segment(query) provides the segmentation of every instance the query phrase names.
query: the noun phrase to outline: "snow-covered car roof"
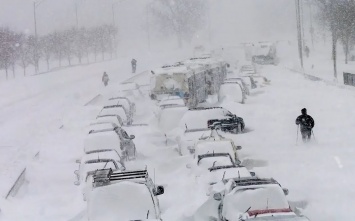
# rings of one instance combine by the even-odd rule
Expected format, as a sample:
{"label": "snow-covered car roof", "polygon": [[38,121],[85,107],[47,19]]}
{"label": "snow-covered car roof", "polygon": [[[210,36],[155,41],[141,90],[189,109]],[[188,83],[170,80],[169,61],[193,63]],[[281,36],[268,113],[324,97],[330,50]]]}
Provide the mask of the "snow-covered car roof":
{"label": "snow-covered car roof", "polygon": [[237,82],[224,82],[220,87],[220,89],[218,95],[219,101],[221,101],[224,99],[241,103],[243,102],[243,90],[241,85]]}
{"label": "snow-covered car roof", "polygon": [[118,115],[106,114],[108,115],[101,115],[97,116],[96,120],[93,123],[93,124],[98,123],[113,123],[117,125],[118,126],[122,126],[122,120],[120,116]]}
{"label": "snow-covered car roof", "polygon": [[88,219],[94,221],[119,221],[139,220],[154,219],[159,219],[156,209],[153,202],[151,193],[146,185],[127,181],[124,181],[99,188],[95,188],[91,191],[88,203]]}
{"label": "snow-covered car roof", "polygon": [[101,132],[88,134],[84,141],[84,152],[90,152],[95,150],[110,149],[114,149],[118,151],[120,151],[120,139],[116,132],[112,130],[108,130]]}
{"label": "snow-covered car roof", "polygon": [[246,167],[242,166],[228,165],[224,165],[220,166],[216,166],[209,169],[210,173],[206,173],[204,179],[205,183],[208,183],[213,184],[223,179],[227,180],[229,180],[227,179],[252,177],[251,173],[249,171]]}
{"label": "snow-covered car roof", "polygon": [[111,106],[106,106],[100,111],[99,115],[119,115],[123,121],[123,122],[127,122],[127,114],[125,108],[121,105],[113,105]]}
{"label": "snow-covered car roof", "polygon": [[106,101],[105,100],[104,106],[111,106],[118,105],[122,106],[125,110],[126,112],[130,110],[131,107],[129,101],[121,99],[110,99]]}
{"label": "snow-covered car roof", "polygon": [[116,150],[112,149],[111,150],[107,149],[105,150],[107,151],[99,150],[95,152],[90,152],[84,155],[81,159],[81,163],[85,163],[86,161],[98,159],[112,159],[119,162],[121,161],[121,157],[119,153]]}
{"label": "snow-covered car roof", "polygon": [[244,212],[248,210],[247,214],[252,218],[253,214],[259,216],[268,216],[280,214],[286,214],[293,213],[290,207],[282,189],[279,185],[275,184],[268,184],[266,185],[257,185],[238,187],[235,188],[230,192],[225,195],[223,202],[223,209],[222,213],[225,218],[229,220],[237,220],[240,215],[246,213]]}
{"label": "snow-covered car roof", "polygon": [[112,129],[118,126],[118,125],[115,124],[110,122],[94,122],[96,123],[91,123],[88,128],[88,134],[90,131],[97,130]]}
{"label": "snow-covered car roof", "polygon": [[198,155],[196,159],[197,161],[197,166],[207,169],[220,166],[228,166],[226,165],[235,166],[231,157],[228,153],[226,154],[221,154],[215,153],[217,154],[211,153],[206,154]]}
{"label": "snow-covered car roof", "polygon": [[207,121],[213,119],[222,119],[227,118],[226,114],[231,114],[229,111],[223,108],[216,107],[214,108],[203,108],[189,109],[184,115],[181,119],[179,125],[182,128],[193,129],[208,128]]}
{"label": "snow-covered car roof", "polygon": [[172,106],[174,107],[166,108],[162,109],[159,114],[159,119],[158,124],[160,129],[166,132],[175,129],[179,124],[180,120],[185,113],[186,111],[187,113],[188,109],[186,106]]}
{"label": "snow-covered car roof", "polygon": [[211,140],[202,140],[198,141],[195,145],[195,156],[196,156],[209,153],[229,153],[232,158],[235,154],[233,143],[229,140],[227,139],[225,140],[221,140],[217,141]]}

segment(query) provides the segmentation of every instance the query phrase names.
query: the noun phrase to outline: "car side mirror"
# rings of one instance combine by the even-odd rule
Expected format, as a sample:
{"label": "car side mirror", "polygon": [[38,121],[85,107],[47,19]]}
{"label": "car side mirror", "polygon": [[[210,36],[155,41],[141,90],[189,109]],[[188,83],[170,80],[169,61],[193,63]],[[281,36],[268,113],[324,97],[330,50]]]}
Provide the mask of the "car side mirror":
{"label": "car side mirror", "polygon": [[80,182],[79,181],[75,181],[74,184],[74,185],[79,186],[80,184]]}
{"label": "car side mirror", "polygon": [[189,169],[193,168],[192,167],[191,164],[186,164],[186,168]]}
{"label": "car side mirror", "polygon": [[223,200],[222,199],[222,197],[221,193],[215,193],[213,196],[214,200],[219,201]]}
{"label": "car side mirror", "polygon": [[121,171],[125,171],[127,169],[123,166],[121,166],[120,169]]}
{"label": "car side mirror", "polygon": [[135,139],[135,135],[130,135],[130,137],[128,138],[132,139],[130,140]]}
{"label": "car side mirror", "polygon": [[237,145],[236,150],[241,150],[242,148],[242,146],[238,146]]}
{"label": "car side mirror", "polygon": [[81,160],[79,159],[78,158],[75,162],[79,164],[81,163]]}
{"label": "car side mirror", "polygon": [[254,172],[250,172],[251,176],[254,177],[256,176],[256,173]]}
{"label": "car side mirror", "polygon": [[283,188],[283,191],[285,195],[288,195],[289,194],[289,190],[287,188]]}

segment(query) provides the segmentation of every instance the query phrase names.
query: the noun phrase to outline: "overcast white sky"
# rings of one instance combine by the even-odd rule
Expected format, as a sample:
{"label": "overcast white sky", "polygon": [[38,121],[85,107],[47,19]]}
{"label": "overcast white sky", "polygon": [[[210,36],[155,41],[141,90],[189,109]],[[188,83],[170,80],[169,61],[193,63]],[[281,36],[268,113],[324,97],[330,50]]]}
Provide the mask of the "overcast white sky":
{"label": "overcast white sky", "polygon": [[[236,41],[273,40],[281,40],[293,38],[296,36],[295,10],[294,1],[288,0],[205,0],[210,3],[210,14],[212,31],[212,35],[215,41],[220,41],[226,44],[232,44]],[[75,25],[75,4],[78,4],[79,25],[90,26],[102,23],[112,23],[112,14],[111,7],[113,2],[119,0],[45,0],[37,8],[38,34],[42,35],[57,29],[64,29]],[[146,36],[144,27],[146,23],[146,17],[145,6],[147,2],[152,0],[127,0],[115,5],[116,19],[116,23],[120,26],[121,38],[133,39],[138,41]],[[33,0],[0,0],[0,26],[7,26],[17,31],[32,33],[34,29],[33,18]]]}

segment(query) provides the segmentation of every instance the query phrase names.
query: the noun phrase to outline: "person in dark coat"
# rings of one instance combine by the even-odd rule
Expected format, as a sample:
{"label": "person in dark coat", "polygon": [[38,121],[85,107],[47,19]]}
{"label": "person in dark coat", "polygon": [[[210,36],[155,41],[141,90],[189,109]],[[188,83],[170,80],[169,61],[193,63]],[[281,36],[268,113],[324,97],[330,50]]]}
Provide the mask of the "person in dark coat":
{"label": "person in dark coat", "polygon": [[312,134],[312,130],[315,124],[313,118],[309,115],[307,113],[307,109],[305,108],[304,107],[301,111],[302,115],[298,116],[296,120],[296,124],[299,125],[300,125],[300,131],[302,135],[302,138],[303,142],[309,142],[310,139]]}
{"label": "person in dark coat", "polygon": [[135,73],[136,71],[137,60],[133,59],[131,61],[132,69],[132,73]]}

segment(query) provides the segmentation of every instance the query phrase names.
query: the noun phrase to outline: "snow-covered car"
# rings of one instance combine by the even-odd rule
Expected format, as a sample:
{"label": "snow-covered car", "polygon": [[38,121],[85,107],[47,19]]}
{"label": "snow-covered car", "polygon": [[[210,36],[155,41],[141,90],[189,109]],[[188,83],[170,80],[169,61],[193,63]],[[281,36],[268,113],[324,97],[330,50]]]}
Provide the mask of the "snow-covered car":
{"label": "snow-covered car", "polygon": [[82,186],[82,190],[84,201],[86,198],[86,194],[88,186],[86,184],[88,180],[90,185],[91,183],[90,175],[91,176],[94,174],[96,170],[101,169],[105,169],[110,168],[115,171],[119,170],[122,171],[126,170],[123,160],[120,155],[116,150],[112,149],[101,149],[103,150],[92,151],[84,155],[81,159],[76,161],[79,165],[79,169],[74,171],[75,176],[76,175],[77,179],[73,184]]}
{"label": "snow-covered car", "polygon": [[185,155],[194,153],[193,152],[194,146],[195,144],[199,139],[204,137],[210,134],[211,130],[212,129],[206,128],[200,128],[198,129],[187,129],[181,134],[176,137],[176,139],[178,146],[178,151],[180,155]]}
{"label": "snow-covered car", "polygon": [[223,165],[219,166],[216,166],[209,168],[209,173],[205,175],[204,182],[205,182],[211,185],[213,185],[222,180],[236,179],[236,178],[240,179],[241,178],[250,178],[255,176],[255,172],[250,171],[245,167],[241,165]]}
{"label": "snow-covered car", "polygon": [[233,140],[225,138],[221,136],[217,137],[216,136],[212,136],[205,139],[201,140],[200,140],[195,144],[194,149],[194,158],[198,158],[199,154],[200,155],[211,153],[227,153],[232,157],[233,163],[237,165],[241,164],[237,151],[242,149],[241,145],[240,147],[235,145]]}
{"label": "snow-covered car", "polygon": [[207,108],[201,107],[197,108],[192,108],[188,110],[180,120],[179,127],[183,129],[187,129],[192,130],[190,129],[210,128],[218,125],[221,130],[225,132],[239,133],[243,131],[245,126],[243,118],[237,116],[233,114],[229,111],[221,107],[209,107]]}
{"label": "snow-covered car", "polygon": [[223,81],[226,82],[237,82],[242,86],[243,90],[244,91],[246,95],[250,95],[250,92],[251,86],[248,84],[247,83],[243,78],[237,77],[230,77],[232,78],[227,78]]}
{"label": "snow-covered car", "polygon": [[104,106],[103,108],[98,115],[98,116],[107,115],[117,115],[121,117],[123,124],[123,125],[127,125],[132,124],[133,120],[127,110],[121,105],[107,105],[109,106]]}
{"label": "snow-covered car", "polygon": [[206,172],[211,168],[218,166],[234,166],[235,164],[232,158],[229,153],[209,153],[208,151],[208,153],[196,155],[194,158],[194,162],[192,164],[188,164],[185,166],[189,169],[193,169],[194,173],[197,175],[201,175],[201,173],[205,173]]}
{"label": "snow-covered car", "polygon": [[112,123],[117,125],[118,126],[123,126],[123,122],[120,116],[119,115],[111,114],[107,114],[105,115],[99,115],[97,116],[95,122],[94,120],[93,124],[98,123]]}
{"label": "snow-covered car", "polygon": [[87,132],[90,133],[90,131],[100,130],[109,129],[113,129],[117,127],[118,127],[118,125],[114,123],[110,122],[95,122],[91,123],[88,127],[88,128]]}
{"label": "snow-covered car", "polygon": [[163,108],[173,106],[185,106],[185,100],[179,97],[177,98],[165,99],[159,102],[159,107],[163,109]]}
{"label": "snow-covered car", "polygon": [[243,65],[242,67],[241,65],[240,72],[242,75],[251,75],[256,74],[256,72],[255,68],[251,65]]}
{"label": "snow-covered car", "polygon": [[180,120],[183,116],[188,110],[189,109],[185,106],[179,105],[181,106],[175,106],[175,105],[170,107],[166,107],[163,109],[161,109],[157,115],[158,121],[158,127],[164,132],[168,132],[173,130],[177,127],[178,127]]}
{"label": "snow-covered car", "polygon": [[270,79],[269,81],[266,77],[259,75],[253,75],[253,77],[252,77],[254,80],[255,84],[259,87],[264,87],[268,85],[270,85]]}
{"label": "snow-covered car", "polygon": [[164,187],[155,185],[146,170],[136,171],[115,172],[111,170],[100,170],[95,173],[93,180],[93,186],[92,190],[89,194],[87,208],[88,220],[93,221],[115,221],[120,220],[125,221],[142,220],[161,220],[161,213],[159,204],[158,195],[164,194]]}
{"label": "snow-covered car", "polygon": [[239,178],[237,179],[231,179],[228,181],[223,181],[225,188],[223,188],[213,194],[213,199],[219,204],[216,208],[218,214],[217,218],[212,216],[210,220],[228,220],[235,221],[239,220],[243,221],[247,220],[254,221],[310,221],[307,217],[296,215],[292,210],[286,198],[288,191],[287,189],[283,189],[277,181],[273,179],[249,178]]}
{"label": "snow-covered car", "polygon": [[186,167],[192,170],[192,171],[200,183],[212,185],[224,179],[239,178],[244,178],[248,177],[249,178],[256,174],[249,172],[247,168],[243,166],[239,165],[235,165],[234,161],[229,153],[208,153],[206,154],[202,154],[195,157],[193,164],[187,164]]}
{"label": "snow-covered car", "polygon": [[228,100],[236,102],[243,104],[245,103],[246,94],[245,93],[242,86],[237,82],[224,82],[220,87],[218,95],[218,99],[219,101]]}
{"label": "snow-covered car", "polygon": [[129,113],[132,119],[136,111],[136,107],[135,103],[130,100],[129,98],[125,97],[112,97],[108,100],[107,104],[110,105],[122,105]]}
{"label": "snow-covered car", "polygon": [[117,151],[123,159],[127,160],[135,158],[136,154],[136,148],[133,139],[136,137],[133,135],[129,136],[124,129],[120,128],[121,127],[117,127],[112,129],[94,130],[90,131],[84,141],[84,152],[89,153],[93,151],[107,149],[113,149]]}

